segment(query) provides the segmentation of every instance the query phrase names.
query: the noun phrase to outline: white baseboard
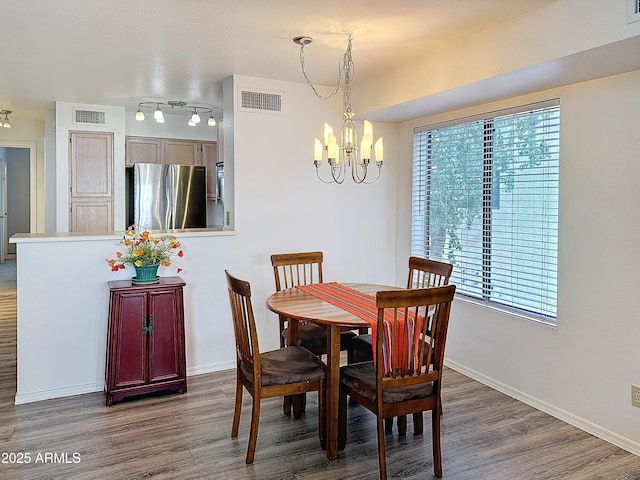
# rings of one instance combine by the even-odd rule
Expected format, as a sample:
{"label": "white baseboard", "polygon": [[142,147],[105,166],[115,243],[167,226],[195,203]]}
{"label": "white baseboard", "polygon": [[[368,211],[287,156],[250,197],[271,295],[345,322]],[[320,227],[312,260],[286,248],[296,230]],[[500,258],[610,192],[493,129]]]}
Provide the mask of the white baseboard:
{"label": "white baseboard", "polygon": [[194,368],[187,368],[187,376],[192,376],[232,369],[236,369],[236,363],[234,358],[234,361],[223,362],[212,364],[199,366]]}
{"label": "white baseboard", "polygon": [[[96,383],[67,387],[39,391],[28,393],[16,393],[15,397],[14,404],[17,405],[58,398],[90,393],[101,392],[105,391],[105,383],[102,381]],[[236,365],[235,362],[221,362],[221,363],[199,366],[196,368],[187,369],[187,377],[197,375],[231,369],[235,369]]]}
{"label": "white baseboard", "polygon": [[74,386],[27,393],[22,394],[17,392],[15,396],[15,405],[30,403],[45,400],[84,394],[104,391],[104,381],[100,382]]}
{"label": "white baseboard", "polygon": [[549,404],[471,369],[452,360],[446,359],[444,364],[450,368],[481,383],[552,416],[561,420],[586,432],[621,448],[640,457],[640,444],[630,440],[570,413]]}

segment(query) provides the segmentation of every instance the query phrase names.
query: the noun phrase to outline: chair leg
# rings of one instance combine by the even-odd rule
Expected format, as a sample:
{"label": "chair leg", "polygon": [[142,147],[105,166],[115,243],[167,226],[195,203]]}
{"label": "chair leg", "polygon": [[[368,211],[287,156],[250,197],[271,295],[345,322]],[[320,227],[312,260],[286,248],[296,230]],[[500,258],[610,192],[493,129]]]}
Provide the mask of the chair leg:
{"label": "chair leg", "polygon": [[294,398],[290,395],[288,395],[283,397],[283,412],[286,416],[290,416],[291,414],[292,398]]}
{"label": "chair leg", "polygon": [[320,388],[318,392],[318,410],[319,434],[321,446],[326,451],[326,422],[325,387],[325,383],[323,379],[320,384]]}
{"label": "chair leg", "polygon": [[393,430],[393,417],[389,418],[386,418],[384,419],[385,431],[386,434],[392,434]]}
{"label": "chair leg", "polygon": [[291,397],[292,399],[293,413],[295,419],[299,419],[304,412],[306,408],[306,396],[305,392],[300,394],[297,394]]}
{"label": "chair leg", "polygon": [[437,406],[432,411],[432,435],[433,453],[434,473],[436,477],[441,478],[442,476],[441,440],[441,426],[440,421],[441,419],[440,410]]}
{"label": "chair leg", "polygon": [[346,445],[347,433],[347,395],[342,385],[340,385],[339,398],[338,421],[338,450],[344,450]]}
{"label": "chair leg", "polygon": [[383,419],[378,413],[377,418],[378,449],[380,477],[380,480],[387,480],[386,462],[385,441],[385,433],[384,420],[388,419]]}
{"label": "chair leg", "polygon": [[280,315],[279,319],[280,347],[281,348],[285,347],[285,339],[283,335],[282,334],[283,331],[286,327],[285,322],[286,324],[286,320],[282,317]]}
{"label": "chair leg", "polygon": [[399,436],[406,436],[407,426],[407,420],[406,415],[402,415],[397,417],[397,421],[398,433]]}
{"label": "chair leg", "polygon": [[251,423],[249,441],[247,452],[246,461],[247,465],[253,463],[257,441],[260,411],[261,399],[255,397],[258,397],[259,392],[256,392],[253,397],[253,403]]}
{"label": "chair leg", "polygon": [[238,377],[236,380],[236,391],[235,398],[234,415],[233,419],[231,437],[237,437],[239,428],[239,424],[241,412],[242,401],[243,391],[243,387]]}
{"label": "chair leg", "polygon": [[413,414],[414,434],[422,434],[423,432],[423,416],[422,412],[418,412]]}

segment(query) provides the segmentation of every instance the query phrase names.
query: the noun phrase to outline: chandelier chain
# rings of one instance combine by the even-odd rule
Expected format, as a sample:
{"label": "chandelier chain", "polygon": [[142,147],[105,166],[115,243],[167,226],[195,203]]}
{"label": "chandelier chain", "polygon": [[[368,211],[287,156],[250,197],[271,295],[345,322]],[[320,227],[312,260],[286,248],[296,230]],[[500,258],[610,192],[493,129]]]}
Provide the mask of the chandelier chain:
{"label": "chandelier chain", "polygon": [[304,43],[301,44],[300,51],[300,59],[302,71],[307,84],[312,89],[316,96],[322,100],[326,100],[331,98],[336,95],[340,88],[343,75],[345,79],[345,107],[347,104],[347,96],[349,107],[351,103],[351,94],[350,90],[351,84],[351,80],[353,76],[353,62],[351,54],[351,35],[349,35],[347,51],[340,57],[338,73],[335,89],[328,95],[322,95],[310,79],[307,73],[306,66],[304,48]]}

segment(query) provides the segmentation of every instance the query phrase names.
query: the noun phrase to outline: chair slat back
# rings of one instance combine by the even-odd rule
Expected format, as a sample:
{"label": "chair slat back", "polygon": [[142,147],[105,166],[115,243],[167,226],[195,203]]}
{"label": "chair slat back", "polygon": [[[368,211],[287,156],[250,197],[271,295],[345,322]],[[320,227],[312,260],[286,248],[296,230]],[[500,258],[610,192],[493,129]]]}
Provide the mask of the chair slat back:
{"label": "chair slat back", "polygon": [[[446,337],[448,329],[450,309],[455,293],[455,284],[431,288],[385,291],[378,292],[376,296],[376,304],[378,308],[377,334],[375,352],[379,389],[391,388],[439,380],[442,372]],[[433,348],[437,343],[438,349]],[[387,335],[383,332],[387,328]]]}
{"label": "chair slat back", "polygon": [[[260,370],[259,350],[257,333],[251,299],[251,291],[249,282],[238,279],[225,270],[226,275],[236,343],[237,363],[243,365],[246,370],[253,373],[254,379],[258,378]],[[259,381],[254,384],[259,385]]]}
{"label": "chair slat back", "polygon": [[407,288],[426,288],[447,285],[452,272],[453,264],[413,256],[409,258],[409,274],[407,284]]}
{"label": "chair slat back", "polygon": [[323,282],[322,266],[323,256],[323,252],[302,252],[296,253],[277,254],[271,255],[271,260],[274,271],[275,282],[277,291],[297,286]]}

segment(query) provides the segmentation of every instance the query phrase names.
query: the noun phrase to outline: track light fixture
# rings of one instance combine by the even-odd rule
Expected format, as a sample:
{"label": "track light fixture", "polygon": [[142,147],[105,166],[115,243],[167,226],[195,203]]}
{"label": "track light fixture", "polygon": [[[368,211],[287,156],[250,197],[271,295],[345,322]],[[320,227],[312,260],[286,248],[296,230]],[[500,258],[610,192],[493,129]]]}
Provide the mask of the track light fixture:
{"label": "track light fixture", "polygon": [[212,107],[189,105],[183,101],[178,101],[156,102],[146,101],[148,102],[140,102],[135,117],[137,121],[143,121],[145,118],[144,109],[154,110],[153,117],[157,123],[164,123],[164,111],[180,110],[190,115],[187,124],[190,126],[196,126],[200,123],[201,119],[199,112],[204,113],[208,115],[207,125],[212,127],[218,124],[213,116]]}

